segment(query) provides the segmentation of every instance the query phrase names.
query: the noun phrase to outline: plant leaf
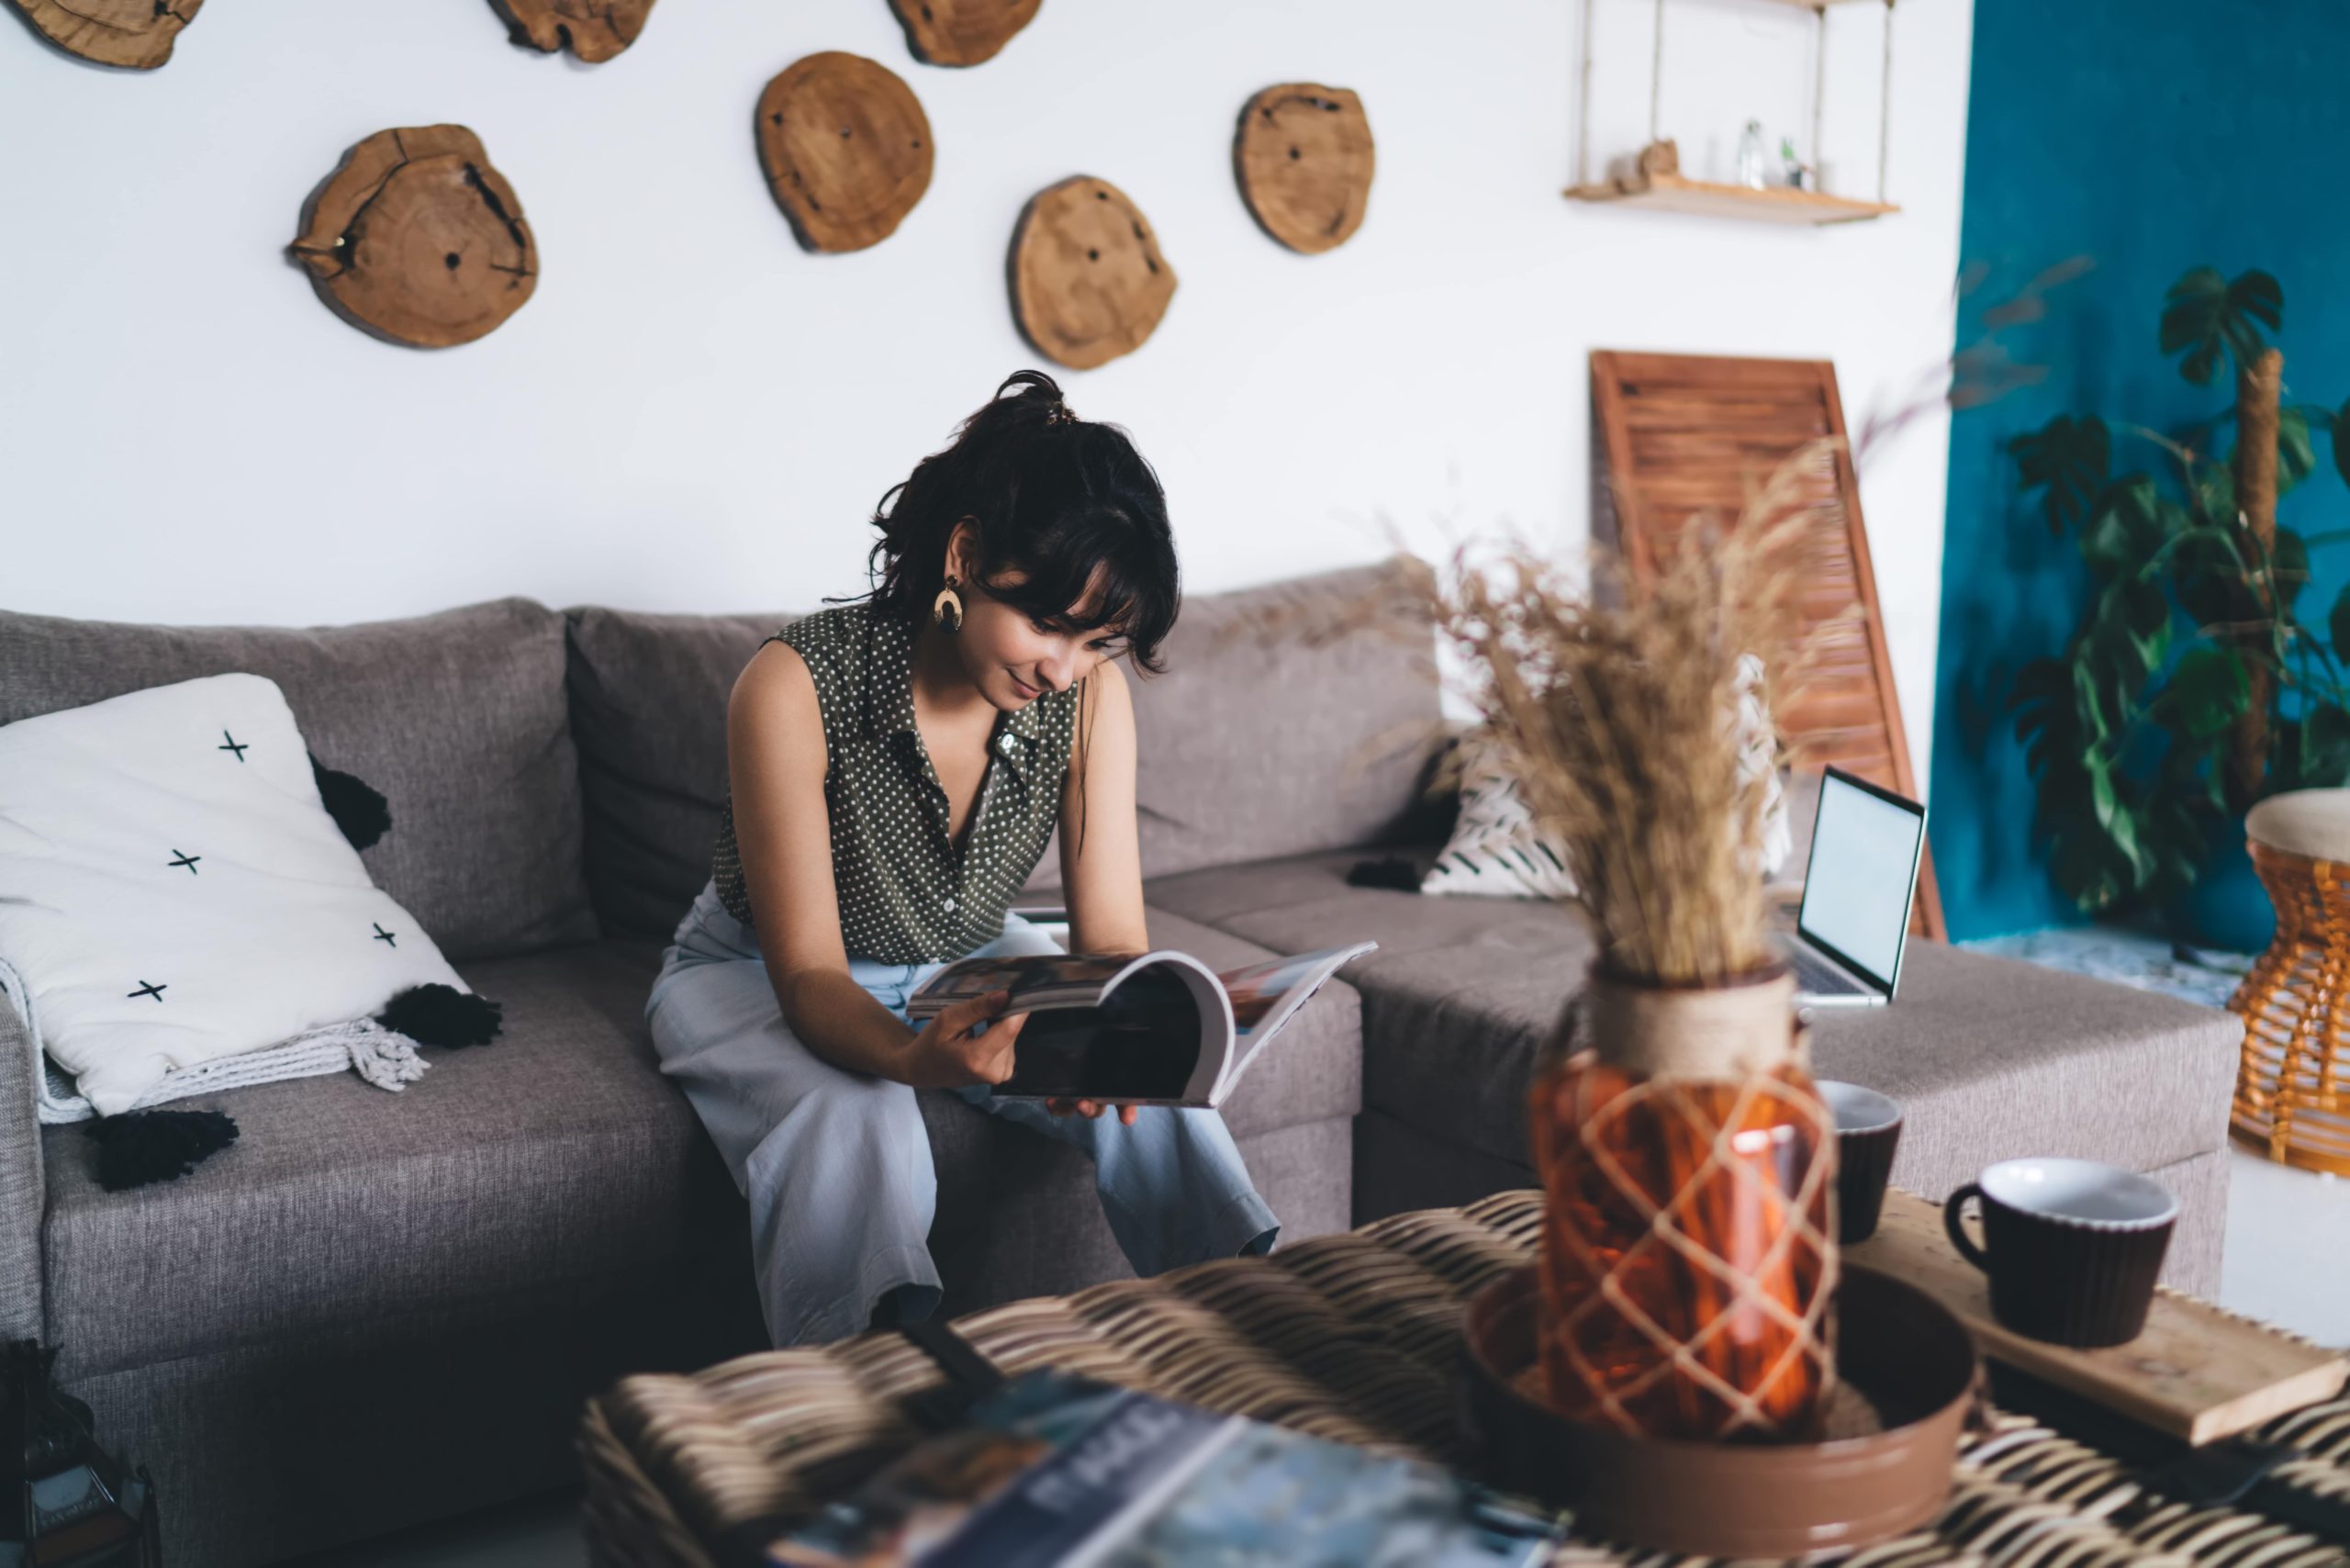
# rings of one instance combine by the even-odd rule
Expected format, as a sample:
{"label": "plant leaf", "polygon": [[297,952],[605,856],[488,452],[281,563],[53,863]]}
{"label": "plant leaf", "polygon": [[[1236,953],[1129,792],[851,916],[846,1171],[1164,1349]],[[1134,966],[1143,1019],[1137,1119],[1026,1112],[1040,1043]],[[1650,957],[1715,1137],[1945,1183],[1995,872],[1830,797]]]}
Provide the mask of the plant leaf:
{"label": "plant leaf", "polygon": [[2218,322],[2225,297],[2226,283],[2217,269],[2207,266],[2192,269],[2172,285],[2159,325],[2159,347],[2164,355],[2187,353],[2180,368],[2186,379],[2196,386],[2209,385],[2221,351]]}
{"label": "plant leaf", "polygon": [[2240,367],[2266,346],[2262,327],[2274,330],[2281,325],[2282,288],[2272,275],[2255,269],[2227,282],[2215,268],[2201,266],[2184,274],[2167,292],[2157,339],[2164,354],[2184,353],[2180,367],[2184,378],[2198,386],[2210,384],[2223,353],[2232,354]]}
{"label": "plant leaf", "polygon": [[2156,704],[2167,726],[2195,741],[2208,740],[2225,731],[2246,710],[2250,689],[2244,663],[2235,650],[2208,644],[2192,649],[2182,657]]}
{"label": "plant leaf", "polygon": [[2331,703],[2314,706],[2299,727],[2304,737],[2293,786],[2300,788],[2339,788],[2350,782],[2350,713]]}
{"label": "plant leaf", "polygon": [[2316,463],[2311,423],[2311,414],[2330,420],[2323,409],[2302,406],[2289,406],[2279,409],[2277,466],[2277,490],[2282,498],[2313,473]]}
{"label": "plant leaf", "polygon": [[2345,586],[2336,599],[2329,615],[2328,627],[2333,648],[2338,658],[2350,660],[2350,586]]}
{"label": "plant leaf", "polygon": [[2043,510],[2052,535],[2069,526],[2077,526],[2089,513],[2093,501],[2109,479],[2111,438],[2102,420],[2094,415],[2076,418],[2060,415],[2038,431],[2016,436],[2007,445],[2019,463],[2024,489],[2044,488]]}
{"label": "plant leaf", "polygon": [[2280,284],[2273,275],[2258,269],[2250,269],[2228,284],[2227,305],[2232,318],[2248,324],[2255,320],[2273,331],[2280,329],[2284,298]]}
{"label": "plant leaf", "polygon": [[2199,518],[2210,522],[2233,525],[2237,513],[2233,472],[2227,464],[2199,460],[2191,465],[2188,490]]}
{"label": "plant leaf", "polygon": [[2135,473],[2109,486],[2101,496],[2088,523],[2080,532],[2080,548],[2083,557],[2098,575],[2109,577],[2135,572],[2156,554],[2178,509],[2158,496],[2149,476]]}
{"label": "plant leaf", "polygon": [[2117,618],[2126,629],[2137,661],[2139,678],[2143,678],[2160,667],[2167,658],[2174,619],[2169,600],[2156,583],[2139,578],[2114,585]]}
{"label": "plant leaf", "polygon": [[2225,529],[2215,527],[2199,529],[2178,545],[2170,557],[2171,579],[2177,599],[2188,618],[2199,626],[2232,620],[2237,609],[2236,588],[2244,570],[2230,540],[2234,529],[2232,523]]}
{"label": "plant leaf", "polygon": [[2311,579],[2307,544],[2296,531],[2280,527],[2277,530],[2271,566],[2280,609],[2288,609]]}

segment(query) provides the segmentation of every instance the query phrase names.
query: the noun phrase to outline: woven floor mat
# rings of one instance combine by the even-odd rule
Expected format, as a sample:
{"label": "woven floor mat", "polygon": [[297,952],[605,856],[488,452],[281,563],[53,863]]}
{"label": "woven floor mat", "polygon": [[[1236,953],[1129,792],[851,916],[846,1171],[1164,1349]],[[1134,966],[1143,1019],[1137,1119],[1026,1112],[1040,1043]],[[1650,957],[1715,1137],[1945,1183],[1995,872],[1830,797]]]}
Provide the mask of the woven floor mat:
{"label": "woven floor mat", "polygon": [[[1464,1462],[1457,1414],[1460,1312],[1476,1290],[1532,1256],[1540,1219],[1539,1193],[1503,1193],[1464,1208],[1401,1215],[1348,1234],[1308,1239],[1263,1259],[1235,1260],[985,1310],[957,1321],[956,1329],[1010,1374],[1048,1365],[1350,1443],[1455,1464]],[[936,1364],[901,1335],[883,1332],[828,1346],[745,1356],[694,1374],[629,1377],[591,1403],[581,1434],[589,1539],[599,1562],[712,1566],[749,1561],[778,1527],[841,1495],[921,1435],[900,1402],[942,1383]],[[2334,1568],[2350,1561],[2344,1551],[2245,1511],[2190,1508],[2144,1493],[2123,1466],[2034,1422],[1995,1411],[1988,1429],[1966,1439],[1950,1505],[1931,1528],[1843,1560],[1863,1568],[1978,1563],[2038,1568],[2175,1563],[2250,1568]],[[2350,1497],[2350,1398],[2283,1417],[2255,1435],[2303,1450],[2276,1477],[2314,1493]],[[1556,1562],[1667,1563],[1676,1559],[1575,1542]]]}

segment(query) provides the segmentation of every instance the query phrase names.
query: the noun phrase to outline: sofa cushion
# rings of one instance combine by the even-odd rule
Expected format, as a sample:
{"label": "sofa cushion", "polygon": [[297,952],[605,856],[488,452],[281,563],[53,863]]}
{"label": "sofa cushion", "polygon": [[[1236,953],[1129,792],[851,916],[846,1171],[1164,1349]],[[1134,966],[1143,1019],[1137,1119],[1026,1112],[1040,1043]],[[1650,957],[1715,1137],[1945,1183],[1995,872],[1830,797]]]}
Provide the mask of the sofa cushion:
{"label": "sofa cushion", "polygon": [[186,627],[89,622],[0,611],[0,724],[190,678],[240,670],[266,677],[280,687],[310,748],[326,766],[352,774],[387,797],[393,826],[361,857],[377,886],[410,913],[454,962],[592,939],[598,934],[581,868],[578,776],[565,700],[563,620],[528,599],[511,598],[415,618],[328,628]]}
{"label": "sofa cushion", "polygon": [[[661,1074],[642,1013],[662,949],[645,939],[610,939],[560,950],[457,966],[467,984],[504,1005],[504,1033],[489,1046],[430,1053],[431,1071],[396,1094],[345,1075],[260,1085],[185,1103],[228,1111],[241,1123],[240,1140],[179,1182],[108,1194],[94,1181],[90,1146],[73,1126],[43,1129],[50,1200],[45,1232],[51,1334],[66,1347],[60,1376],[76,1378],[366,1318],[492,1308],[498,1298],[553,1281],[592,1279],[685,1253],[688,1236],[729,1231],[748,1261],[743,1207],[687,1099]],[[1347,1118],[1360,1107],[1360,1005],[1350,988],[1333,980],[1297,1014],[1235,1092],[1226,1118],[1240,1138]],[[926,1107],[942,1188],[942,1224],[963,1213],[957,1193],[1020,1188],[1021,1171],[1053,1167],[1032,1136],[1008,1125],[960,1126],[970,1107],[943,1093]],[[1153,911],[1152,938],[1224,966],[1270,956],[1248,941]],[[1027,1212],[1001,1221],[1052,1235],[1069,1222]]]}
{"label": "sofa cushion", "polygon": [[[2086,1156],[2144,1170],[2223,1146],[2240,1025],[2232,1014],[2083,977],[1912,939],[1897,1002],[1884,1009],[1818,1009],[1812,1044],[1817,1075],[1860,1082],[1899,1099],[1908,1110],[1901,1156],[1904,1180],[1937,1198],[1995,1159],[2033,1153]],[[1365,1107],[1456,1144],[1526,1162],[1525,1090],[1537,1050],[1581,983],[1594,949],[1574,907],[1530,901],[1444,899],[1344,883],[1357,853],[1336,853],[1151,880],[1149,902],[1285,952],[1371,937],[1382,946],[1345,971],[1363,1008]],[[1433,859],[1433,845],[1411,852],[1423,866]]]}
{"label": "sofa cushion", "polygon": [[582,606],[566,610],[569,691],[584,805],[586,877],[597,915],[609,935],[655,936],[666,942],[711,873],[711,860],[727,782],[726,715],[733,683],[766,638],[795,619],[789,614],[720,616],[650,613]]}
{"label": "sofa cushion", "polygon": [[741,1223],[729,1182],[686,1099],[659,1076],[641,1013],[659,954],[650,943],[610,941],[457,966],[468,984],[504,1005],[504,1033],[489,1046],[428,1053],[431,1070],[394,1094],[346,1074],[259,1085],[187,1102],[226,1110],[241,1124],[241,1138],[181,1181],[109,1194],[92,1177],[92,1146],[74,1125],[43,1129],[49,1199],[45,1232],[50,1335],[64,1347],[59,1375],[70,1379],[364,1320],[500,1311],[503,1298],[561,1281],[587,1282],[682,1255],[696,1225]]}
{"label": "sofa cushion", "polygon": [[[1393,561],[1288,579],[1256,588],[1186,598],[1177,625],[1163,647],[1166,673],[1130,680],[1137,731],[1137,804],[1141,859],[1146,877],[1362,844],[1449,828],[1449,803],[1422,798],[1431,763],[1451,732],[1440,711],[1432,626],[1398,588],[1407,578]],[[1059,884],[1058,836],[1027,885],[1040,893]]]}

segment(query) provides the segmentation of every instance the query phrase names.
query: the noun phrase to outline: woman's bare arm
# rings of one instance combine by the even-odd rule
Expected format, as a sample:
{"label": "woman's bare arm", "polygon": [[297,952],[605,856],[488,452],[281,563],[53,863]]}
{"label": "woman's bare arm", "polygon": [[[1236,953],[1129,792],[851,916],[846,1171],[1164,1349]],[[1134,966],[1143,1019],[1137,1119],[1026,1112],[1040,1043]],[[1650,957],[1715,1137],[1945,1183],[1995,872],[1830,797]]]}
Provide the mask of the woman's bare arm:
{"label": "woman's bare arm", "polygon": [[1001,1021],[980,1036],[968,1033],[974,1022],[999,1015],[1009,999],[1000,992],[949,1008],[934,1025],[916,1032],[852,979],[841,933],[823,787],[827,760],[821,710],[812,678],[796,648],[771,642],[751,661],[733,686],[728,711],[729,771],[737,844],[763,958],[788,1026],[809,1049],[835,1067],[927,1088],[998,1081],[1011,1072],[1012,1048],[1025,1015]]}
{"label": "woman's bare arm", "polygon": [[1062,882],[1070,914],[1073,952],[1136,955],[1149,950],[1140,871],[1136,797],[1136,741],[1130,691],[1122,668],[1113,660],[1099,664],[1080,688],[1080,734],[1086,744],[1072,749],[1060,813]]}
{"label": "woman's bare arm", "polygon": [[[1097,666],[1080,689],[1082,746],[1073,747],[1060,815],[1062,882],[1070,914],[1070,947],[1074,952],[1136,956],[1149,950],[1140,873],[1136,795],[1136,744],[1130,694],[1122,668],[1107,660]],[[1106,1107],[1105,1102],[1055,1100],[1046,1103],[1052,1112],[1098,1117]],[[1134,1125],[1136,1107],[1118,1106],[1119,1120]]]}

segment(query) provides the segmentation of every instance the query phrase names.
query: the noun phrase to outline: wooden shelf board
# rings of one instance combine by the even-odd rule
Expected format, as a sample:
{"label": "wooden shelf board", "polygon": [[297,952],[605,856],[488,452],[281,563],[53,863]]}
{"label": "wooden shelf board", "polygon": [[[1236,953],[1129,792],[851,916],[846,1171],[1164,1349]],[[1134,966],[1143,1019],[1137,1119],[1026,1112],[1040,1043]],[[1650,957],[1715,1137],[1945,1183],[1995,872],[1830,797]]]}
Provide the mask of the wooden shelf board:
{"label": "wooden shelf board", "polygon": [[1675,175],[1658,175],[1630,189],[1611,182],[1569,188],[1564,194],[1571,199],[1743,219],[1814,226],[1871,219],[1900,211],[1899,207],[1782,187],[1757,188],[1690,180]]}

